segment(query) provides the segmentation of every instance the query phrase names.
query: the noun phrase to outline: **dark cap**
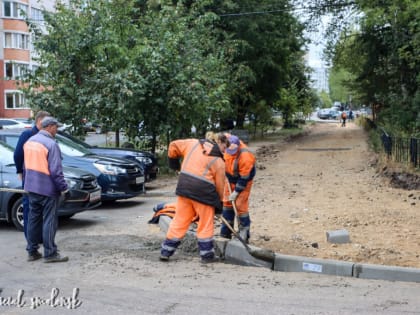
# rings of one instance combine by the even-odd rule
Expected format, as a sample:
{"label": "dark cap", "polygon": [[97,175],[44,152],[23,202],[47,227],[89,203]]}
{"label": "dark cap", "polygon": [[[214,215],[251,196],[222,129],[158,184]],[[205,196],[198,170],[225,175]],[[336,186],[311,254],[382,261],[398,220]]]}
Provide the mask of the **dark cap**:
{"label": "dark cap", "polygon": [[238,137],[234,135],[232,135],[228,138],[230,145],[226,150],[226,154],[227,153],[231,155],[232,155],[236,154],[238,150],[240,145],[240,141]]}
{"label": "dark cap", "polygon": [[58,121],[58,120],[51,116],[46,116],[48,117],[43,118],[41,122],[42,129],[43,128],[45,128],[51,125],[55,125],[59,126],[61,125]]}

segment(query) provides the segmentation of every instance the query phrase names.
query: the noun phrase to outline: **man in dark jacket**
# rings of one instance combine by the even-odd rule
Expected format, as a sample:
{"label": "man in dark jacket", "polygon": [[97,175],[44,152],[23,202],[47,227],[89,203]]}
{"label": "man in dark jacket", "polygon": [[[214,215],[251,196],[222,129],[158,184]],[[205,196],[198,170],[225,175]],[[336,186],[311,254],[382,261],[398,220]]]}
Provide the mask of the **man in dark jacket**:
{"label": "man in dark jacket", "polygon": [[[24,154],[23,147],[27,140],[38,132],[41,128],[41,123],[42,119],[51,115],[45,111],[39,111],[35,117],[35,124],[32,129],[28,129],[22,132],[20,136],[14,152],[14,160],[16,168],[17,173],[19,178],[22,182],[22,189],[24,186]],[[29,208],[29,203],[27,194],[23,194],[23,217],[24,233],[26,239],[27,237],[27,223]],[[40,239],[39,242],[43,242]]]}

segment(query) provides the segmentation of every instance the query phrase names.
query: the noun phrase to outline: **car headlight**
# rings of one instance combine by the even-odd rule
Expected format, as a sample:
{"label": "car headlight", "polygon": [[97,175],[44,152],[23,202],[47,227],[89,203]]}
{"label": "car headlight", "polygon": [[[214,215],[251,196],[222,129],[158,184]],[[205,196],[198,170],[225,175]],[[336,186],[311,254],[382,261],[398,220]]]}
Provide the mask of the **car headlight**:
{"label": "car headlight", "polygon": [[136,159],[137,160],[142,163],[145,164],[152,164],[152,159],[148,157],[141,156],[137,156]]}
{"label": "car headlight", "polygon": [[67,184],[69,189],[73,189],[74,188],[78,185],[78,181],[70,178],[65,178],[65,180]]}
{"label": "car headlight", "polygon": [[127,172],[127,170],[123,168],[114,165],[108,164],[101,164],[96,162],[92,164],[101,172],[101,173],[109,175],[113,175],[126,174]]}

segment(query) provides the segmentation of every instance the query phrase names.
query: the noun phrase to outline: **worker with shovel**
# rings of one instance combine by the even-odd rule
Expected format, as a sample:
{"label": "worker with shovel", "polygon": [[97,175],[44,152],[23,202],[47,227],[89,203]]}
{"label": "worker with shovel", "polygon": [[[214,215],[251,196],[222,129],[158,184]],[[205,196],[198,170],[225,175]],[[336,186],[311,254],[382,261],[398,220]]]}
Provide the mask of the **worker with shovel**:
{"label": "worker with shovel", "polygon": [[[250,236],[250,228],[251,222],[249,212],[249,198],[254,177],[256,173],[256,169],[255,164],[256,160],[254,154],[252,154],[246,145],[235,135],[230,135],[228,138],[230,145],[225,151],[224,155],[227,180],[225,184],[224,195],[223,210],[222,215],[231,226],[234,226],[235,215],[237,217],[240,237],[248,243]],[[226,238],[231,238],[232,231],[224,224],[222,223],[220,235]]]}
{"label": "worker with shovel", "polygon": [[[169,167],[180,172],[176,189],[177,199],[176,210],[175,215],[169,226],[165,240],[162,244],[161,251],[160,260],[164,261],[168,261],[169,257],[173,255],[180,244],[188,229],[193,219],[198,215],[199,219],[196,232],[201,260],[203,263],[216,262],[213,242],[214,232],[214,223],[215,209],[219,208],[221,212],[225,177],[225,164],[223,160],[223,155],[224,147],[228,144],[227,137],[224,137],[224,141],[220,144],[204,139],[192,139],[176,140],[171,142],[168,149]],[[182,165],[179,164],[182,157]]]}

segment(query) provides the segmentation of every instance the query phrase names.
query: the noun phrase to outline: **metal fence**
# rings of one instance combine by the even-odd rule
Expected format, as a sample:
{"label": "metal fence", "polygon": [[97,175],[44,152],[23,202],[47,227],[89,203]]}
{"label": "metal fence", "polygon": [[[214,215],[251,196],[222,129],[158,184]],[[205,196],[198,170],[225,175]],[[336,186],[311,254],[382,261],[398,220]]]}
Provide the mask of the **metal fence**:
{"label": "metal fence", "polygon": [[381,128],[381,138],[384,150],[388,157],[392,159],[397,162],[409,164],[416,168],[420,168],[420,139],[416,138],[401,138],[395,137],[386,133],[386,131]]}

